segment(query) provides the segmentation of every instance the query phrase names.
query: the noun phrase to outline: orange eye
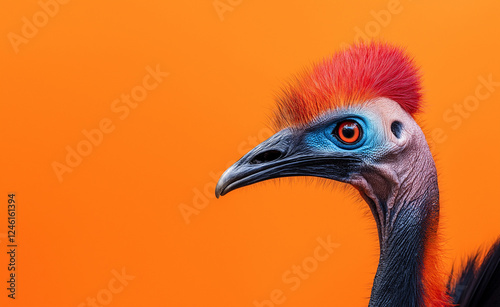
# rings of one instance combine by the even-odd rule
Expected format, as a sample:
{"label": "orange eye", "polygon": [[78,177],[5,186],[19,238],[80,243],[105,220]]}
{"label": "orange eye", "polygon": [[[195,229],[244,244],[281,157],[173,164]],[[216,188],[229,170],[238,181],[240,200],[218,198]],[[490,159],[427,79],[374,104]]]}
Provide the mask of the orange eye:
{"label": "orange eye", "polygon": [[336,133],[340,141],[341,141],[347,144],[353,144],[357,142],[360,138],[361,134],[361,129],[358,123],[352,120],[346,120],[339,125],[338,124]]}

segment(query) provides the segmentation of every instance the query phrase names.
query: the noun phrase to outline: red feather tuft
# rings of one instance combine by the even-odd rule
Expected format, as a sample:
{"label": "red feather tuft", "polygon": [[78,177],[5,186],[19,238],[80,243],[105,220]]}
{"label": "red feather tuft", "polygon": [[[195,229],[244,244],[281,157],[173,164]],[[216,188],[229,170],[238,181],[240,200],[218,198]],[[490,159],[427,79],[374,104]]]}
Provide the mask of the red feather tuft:
{"label": "red feather tuft", "polygon": [[368,44],[361,43],[353,45],[324,60],[302,75],[297,77],[295,81],[289,84],[278,99],[278,111],[276,112],[275,123],[278,128],[305,125],[318,116],[323,113],[341,106],[359,104],[371,99],[382,97],[388,98],[398,102],[405,111],[412,115],[419,111],[421,104],[421,94],[420,73],[413,60],[400,48],[383,43],[373,42]]}

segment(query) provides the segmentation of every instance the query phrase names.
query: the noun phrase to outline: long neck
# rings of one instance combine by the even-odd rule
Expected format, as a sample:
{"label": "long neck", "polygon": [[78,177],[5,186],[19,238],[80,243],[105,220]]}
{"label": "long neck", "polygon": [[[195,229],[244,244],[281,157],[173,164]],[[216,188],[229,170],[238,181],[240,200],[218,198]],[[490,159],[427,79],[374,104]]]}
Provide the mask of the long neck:
{"label": "long neck", "polygon": [[435,274],[431,271],[437,264],[437,255],[433,254],[437,238],[437,231],[439,219],[439,208],[437,186],[437,182],[435,187],[429,187],[428,192],[423,194],[419,197],[406,203],[396,203],[394,208],[401,208],[398,214],[389,212],[387,214],[393,214],[393,219],[388,218],[380,241],[380,259],[373,287],[369,306],[431,306],[429,301],[436,300],[436,295],[443,293],[436,286]]}
{"label": "long neck", "polygon": [[[372,290],[369,306],[448,306],[445,291],[445,285],[440,274],[438,235],[439,215],[439,192],[434,162],[430,152],[420,153],[412,158],[412,166],[408,172],[398,172],[397,176],[391,180],[383,179],[391,192],[387,193],[387,189],[383,192],[375,187],[372,197],[365,197],[376,219],[379,233],[380,249],[380,259]],[[381,187],[380,182],[373,185]],[[391,195],[383,197],[379,195]]]}

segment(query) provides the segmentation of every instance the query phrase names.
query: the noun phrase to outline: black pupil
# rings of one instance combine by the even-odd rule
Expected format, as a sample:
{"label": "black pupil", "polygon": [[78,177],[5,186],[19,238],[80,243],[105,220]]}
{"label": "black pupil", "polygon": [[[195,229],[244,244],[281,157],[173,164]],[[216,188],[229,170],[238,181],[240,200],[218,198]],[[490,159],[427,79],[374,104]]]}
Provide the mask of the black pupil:
{"label": "black pupil", "polygon": [[346,138],[350,139],[350,138],[354,137],[355,133],[355,124],[347,124],[342,127],[342,135]]}

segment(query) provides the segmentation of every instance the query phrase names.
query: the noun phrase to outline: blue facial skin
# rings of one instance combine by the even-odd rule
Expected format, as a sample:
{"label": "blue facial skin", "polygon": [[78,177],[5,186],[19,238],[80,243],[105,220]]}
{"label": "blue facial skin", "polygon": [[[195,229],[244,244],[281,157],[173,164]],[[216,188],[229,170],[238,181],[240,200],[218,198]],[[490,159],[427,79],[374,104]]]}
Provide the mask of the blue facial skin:
{"label": "blue facial skin", "polygon": [[[334,113],[326,114],[319,119],[312,125],[308,128],[304,140],[306,145],[312,149],[335,155],[358,157],[364,160],[376,158],[381,152],[384,152],[385,143],[383,125],[377,118],[371,114],[356,110],[348,109],[343,111],[337,111]],[[357,122],[361,129],[361,135],[359,140],[353,144],[347,144],[341,141],[335,136],[334,131],[338,125],[347,120],[352,120]]]}

